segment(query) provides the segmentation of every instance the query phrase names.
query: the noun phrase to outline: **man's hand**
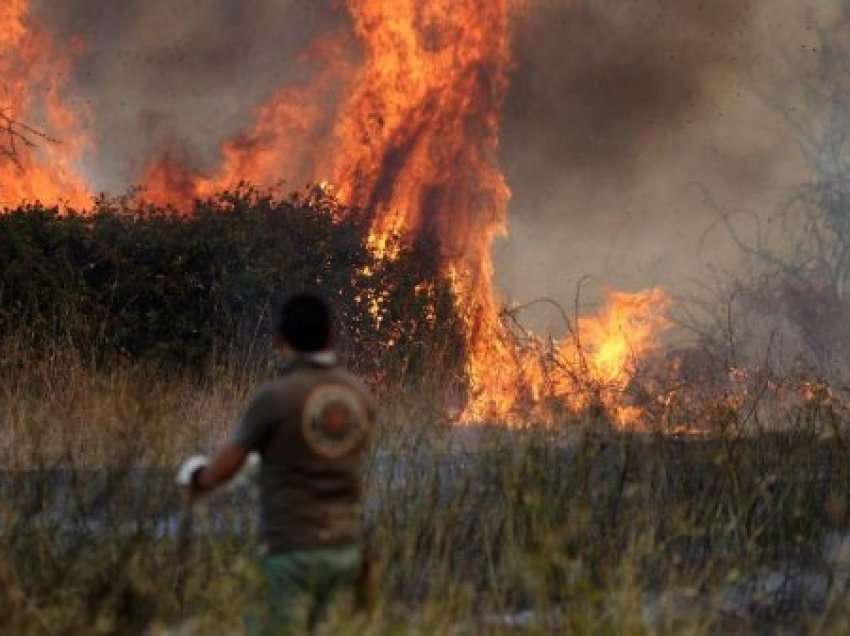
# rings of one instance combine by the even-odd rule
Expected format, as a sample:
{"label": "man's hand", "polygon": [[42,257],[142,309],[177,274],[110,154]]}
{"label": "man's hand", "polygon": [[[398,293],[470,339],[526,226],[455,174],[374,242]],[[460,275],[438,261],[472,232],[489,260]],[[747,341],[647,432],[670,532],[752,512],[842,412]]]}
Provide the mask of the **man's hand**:
{"label": "man's hand", "polygon": [[191,492],[195,492],[195,484],[196,474],[207,467],[210,462],[206,456],[200,455],[195,455],[183,462],[178,471],[176,479],[177,484],[182,487],[187,489]]}
{"label": "man's hand", "polygon": [[185,461],[178,472],[177,483],[186,488],[193,494],[209,491],[227,481],[237,473],[245,461],[248,452],[236,444],[227,443],[219,449],[211,461],[203,456],[194,456]]}

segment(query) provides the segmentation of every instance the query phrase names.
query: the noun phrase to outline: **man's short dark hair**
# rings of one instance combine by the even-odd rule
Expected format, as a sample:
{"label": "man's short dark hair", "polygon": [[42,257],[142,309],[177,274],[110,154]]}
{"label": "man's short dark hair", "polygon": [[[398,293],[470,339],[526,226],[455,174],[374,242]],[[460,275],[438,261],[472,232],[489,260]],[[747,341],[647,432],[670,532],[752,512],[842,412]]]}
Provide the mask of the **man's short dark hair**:
{"label": "man's short dark hair", "polygon": [[320,351],[328,348],[331,344],[333,320],[329,305],[323,298],[315,294],[307,292],[299,292],[288,297],[281,303],[275,319],[274,328],[275,334],[297,351],[310,352]]}

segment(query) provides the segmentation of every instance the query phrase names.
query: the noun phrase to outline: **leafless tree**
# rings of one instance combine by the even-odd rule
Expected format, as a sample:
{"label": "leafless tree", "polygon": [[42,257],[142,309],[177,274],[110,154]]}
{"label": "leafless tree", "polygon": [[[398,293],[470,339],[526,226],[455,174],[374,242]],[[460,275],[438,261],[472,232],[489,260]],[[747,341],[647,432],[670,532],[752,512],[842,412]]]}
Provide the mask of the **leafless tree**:
{"label": "leafless tree", "polygon": [[20,167],[24,154],[37,146],[39,142],[56,143],[56,140],[40,130],[21,121],[15,117],[9,108],[0,107],[0,158],[11,162]]}
{"label": "leafless tree", "polygon": [[817,67],[811,77],[803,79],[808,108],[802,113],[786,110],[782,113],[795,132],[811,168],[812,176],[793,199],[790,210],[802,215],[805,240],[801,243],[798,257],[800,270],[828,285],[830,295],[844,302],[850,298],[850,40],[846,37],[850,26],[850,1],[842,4],[841,18],[828,28],[819,29],[820,48]]}
{"label": "leafless tree", "polygon": [[783,69],[776,76],[751,78],[753,87],[767,106],[779,115],[792,133],[809,168],[809,177],[772,218],[785,230],[786,243],[779,249],[763,236],[758,213],[749,218],[758,229],[753,238],[738,230],[739,218],[713,199],[710,192],[702,188],[703,200],[738,245],[755,263],[753,274],[745,280],[736,280],[728,297],[734,296],[743,310],[780,320],[792,327],[799,339],[818,364],[828,369],[850,355],[850,38],[850,0],[841,0],[836,19],[823,26],[813,18],[810,23],[817,45],[804,51],[802,62],[798,51],[775,50],[776,68]]}

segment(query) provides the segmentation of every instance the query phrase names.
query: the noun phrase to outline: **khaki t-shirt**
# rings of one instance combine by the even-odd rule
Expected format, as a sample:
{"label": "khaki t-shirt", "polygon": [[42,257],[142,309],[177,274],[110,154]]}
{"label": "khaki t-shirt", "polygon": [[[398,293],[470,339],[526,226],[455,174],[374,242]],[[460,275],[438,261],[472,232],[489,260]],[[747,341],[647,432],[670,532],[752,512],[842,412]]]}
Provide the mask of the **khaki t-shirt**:
{"label": "khaki t-shirt", "polygon": [[374,403],[367,389],[356,377],[337,364],[332,352],[317,354],[299,356],[287,366],[279,379],[263,386],[254,397],[237,427],[232,440],[245,450],[260,452],[262,459],[260,478],[261,537],[271,553],[359,542],[362,532],[361,495],[361,476],[363,459],[371,436],[374,417]]}

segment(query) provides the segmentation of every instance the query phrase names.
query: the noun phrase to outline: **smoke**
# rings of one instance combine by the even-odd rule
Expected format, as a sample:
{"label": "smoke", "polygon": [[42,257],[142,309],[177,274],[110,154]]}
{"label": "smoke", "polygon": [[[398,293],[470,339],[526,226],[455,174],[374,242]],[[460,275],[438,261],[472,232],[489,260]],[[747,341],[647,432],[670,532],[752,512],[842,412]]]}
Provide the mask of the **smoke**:
{"label": "smoke", "polygon": [[[752,77],[775,63],[764,43],[780,39],[793,56],[805,40],[803,10],[795,0],[633,0],[525,0],[514,24],[515,64],[504,115],[501,160],[514,194],[510,209],[511,237],[497,247],[497,281],[508,297],[524,300],[545,294],[566,302],[580,276],[593,275],[601,287],[676,286],[703,273],[707,265],[731,267],[735,251],[727,237],[703,235],[714,219],[698,194],[708,189],[718,202],[768,212],[800,181],[803,167],[785,126],[751,90]],[[169,0],[128,0],[106,3],[95,0],[33,1],[37,16],[61,38],[80,37],[87,45],[77,64],[71,92],[92,111],[97,152],[85,166],[96,188],[123,191],[165,148],[183,162],[203,172],[218,165],[220,144],[250,126],[255,110],[284,85],[307,85],[322,69],[301,55],[316,39],[334,30],[351,34],[351,20],[342,2],[283,0],[176,2]]]}
{"label": "smoke", "polygon": [[149,161],[164,151],[201,170],[213,168],[219,160],[218,152],[221,142],[242,131],[251,122],[254,110],[283,85],[306,84],[319,69],[302,55],[316,38],[334,29],[348,29],[350,19],[337,2],[302,2],[294,0],[205,0],[201,2],[174,2],[170,0],[125,0],[105,3],[97,0],[67,0],[60,3],[34,0],[32,8],[37,18],[62,39],[81,38],[86,49],[77,61],[71,95],[87,101],[93,114],[96,150],[87,167],[96,187],[110,191],[121,191],[138,178]]}
{"label": "smoke", "polygon": [[592,177],[610,183],[633,178],[640,167],[643,150],[665,136],[680,134],[682,127],[718,105],[710,87],[711,75],[738,68],[748,60],[754,0],[715,0],[706,3],[693,0],[643,0],[639,2],[599,2],[584,0],[566,3],[552,0],[534,3],[516,26],[516,64],[505,120],[506,153],[524,147],[534,152],[522,153],[522,163],[508,160],[519,187],[550,171],[567,169],[578,178]]}
{"label": "smoke", "polygon": [[[705,191],[721,205],[768,215],[801,179],[804,168],[786,126],[753,89],[754,78],[796,56],[807,39],[802,8],[791,0],[760,2],[756,0],[649,0],[613,2],[537,0],[516,24],[516,64],[505,114],[503,162],[513,193],[510,238],[496,251],[499,283],[508,296],[522,300],[544,295],[571,300],[578,280],[589,274],[597,290],[609,286],[636,289],[657,284],[679,292],[712,268],[735,269],[739,254],[729,237],[719,232],[705,233],[716,220],[715,212],[705,205]],[[776,37],[784,38],[782,54],[774,58]]]}

